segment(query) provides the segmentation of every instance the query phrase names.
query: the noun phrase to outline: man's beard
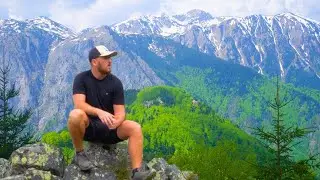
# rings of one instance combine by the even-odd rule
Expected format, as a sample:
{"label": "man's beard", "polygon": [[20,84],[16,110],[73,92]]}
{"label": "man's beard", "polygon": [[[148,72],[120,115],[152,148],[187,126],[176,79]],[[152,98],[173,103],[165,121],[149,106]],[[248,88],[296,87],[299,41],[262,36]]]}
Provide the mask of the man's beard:
{"label": "man's beard", "polygon": [[106,74],[110,74],[111,73],[111,69],[110,71],[103,69],[101,65],[99,65],[97,69],[100,73],[106,75]]}

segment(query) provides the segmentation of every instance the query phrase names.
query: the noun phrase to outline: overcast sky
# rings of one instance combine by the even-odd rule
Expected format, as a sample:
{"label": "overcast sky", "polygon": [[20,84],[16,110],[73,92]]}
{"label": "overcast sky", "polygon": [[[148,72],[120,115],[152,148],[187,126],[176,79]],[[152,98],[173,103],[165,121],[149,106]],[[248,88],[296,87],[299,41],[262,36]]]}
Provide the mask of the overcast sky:
{"label": "overcast sky", "polygon": [[214,16],[238,16],[242,17],[248,15],[254,14],[273,15],[285,12],[291,12],[315,20],[320,21],[320,11],[319,0],[50,0],[0,0],[0,19],[5,19],[12,18],[21,20],[34,18],[40,16],[46,16],[76,31],[89,27],[104,25],[110,25],[114,23],[120,22],[133,16],[167,13],[171,15],[183,13],[193,9],[200,9],[208,12]]}

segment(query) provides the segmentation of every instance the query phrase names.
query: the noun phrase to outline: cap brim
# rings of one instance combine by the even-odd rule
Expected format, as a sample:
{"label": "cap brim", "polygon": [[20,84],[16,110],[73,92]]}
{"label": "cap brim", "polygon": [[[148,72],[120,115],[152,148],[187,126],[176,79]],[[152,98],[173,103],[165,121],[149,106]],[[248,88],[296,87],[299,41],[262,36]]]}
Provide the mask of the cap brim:
{"label": "cap brim", "polygon": [[103,54],[100,55],[100,57],[113,57],[118,55],[118,52],[114,51],[110,51],[108,52],[107,52]]}

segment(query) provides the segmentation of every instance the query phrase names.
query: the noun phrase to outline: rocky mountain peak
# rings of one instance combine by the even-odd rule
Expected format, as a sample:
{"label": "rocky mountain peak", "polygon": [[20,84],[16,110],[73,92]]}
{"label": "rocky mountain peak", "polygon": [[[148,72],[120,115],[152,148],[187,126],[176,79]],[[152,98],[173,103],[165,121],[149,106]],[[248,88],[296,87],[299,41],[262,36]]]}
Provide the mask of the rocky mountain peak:
{"label": "rocky mountain peak", "polygon": [[274,16],[274,18],[278,20],[281,24],[288,25],[293,25],[300,24],[305,27],[309,29],[313,29],[315,33],[320,33],[319,31],[317,32],[315,28],[315,26],[320,26],[320,22],[314,21],[316,20],[309,19],[293,13],[289,12],[285,13],[282,13]]}
{"label": "rocky mountain peak", "polygon": [[186,13],[186,16],[191,19],[194,19],[201,20],[201,21],[213,19],[212,15],[209,13],[205,11],[197,9],[193,9],[195,10],[191,10]]}
{"label": "rocky mountain peak", "polygon": [[42,16],[32,19],[27,19],[26,21],[28,24],[27,28],[36,28],[41,29],[48,32],[53,33],[64,38],[67,38],[71,36],[74,36],[75,34],[72,30],[68,28],[63,25],[56,22],[47,17]]}
{"label": "rocky mountain peak", "polygon": [[1,35],[9,34],[14,32],[15,33],[21,33],[23,31],[27,24],[26,22],[21,21],[14,19],[8,19],[4,20],[1,20],[0,23],[0,29]]}
{"label": "rocky mountain peak", "polygon": [[187,13],[175,15],[171,17],[171,18],[175,19],[172,21],[175,21],[181,24],[187,25],[188,24],[200,23],[200,22],[212,20],[213,19],[212,15],[207,12],[206,12],[202,10],[195,9],[193,10],[187,12]]}
{"label": "rocky mountain peak", "polygon": [[54,21],[49,18],[41,16],[33,19],[21,20],[11,19],[1,20],[0,23],[0,31],[2,35],[6,34],[15,33],[19,33],[27,31],[36,31],[38,30],[45,31],[50,34],[54,36],[58,37],[62,39],[66,39],[66,38],[75,36],[75,33],[70,29]]}

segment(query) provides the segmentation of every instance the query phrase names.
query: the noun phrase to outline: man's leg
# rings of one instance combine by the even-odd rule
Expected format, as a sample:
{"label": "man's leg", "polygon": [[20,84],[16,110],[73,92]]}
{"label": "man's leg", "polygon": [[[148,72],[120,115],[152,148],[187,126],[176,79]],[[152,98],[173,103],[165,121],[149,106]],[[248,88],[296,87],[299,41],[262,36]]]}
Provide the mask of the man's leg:
{"label": "man's leg", "polygon": [[83,150],[83,139],[85,132],[86,126],[87,128],[89,124],[89,120],[86,114],[83,110],[77,109],[75,109],[70,112],[68,122],[68,127],[72,140],[76,152],[79,152]]}
{"label": "man's leg", "polygon": [[143,136],[141,126],[136,122],[128,120],[126,120],[118,127],[117,132],[117,136],[121,139],[126,140],[124,139],[129,139],[129,143],[128,148],[129,153],[132,167],[132,169],[139,168],[140,168],[142,164],[143,144]]}
{"label": "man's leg", "polygon": [[74,163],[79,166],[80,169],[86,171],[91,169],[94,167],[93,165],[87,156],[84,151],[83,144],[83,139],[85,132],[86,126],[87,128],[89,124],[89,120],[85,112],[79,109],[75,109],[70,112],[69,117],[68,123],[68,127],[73,143],[76,153],[74,159]]}

